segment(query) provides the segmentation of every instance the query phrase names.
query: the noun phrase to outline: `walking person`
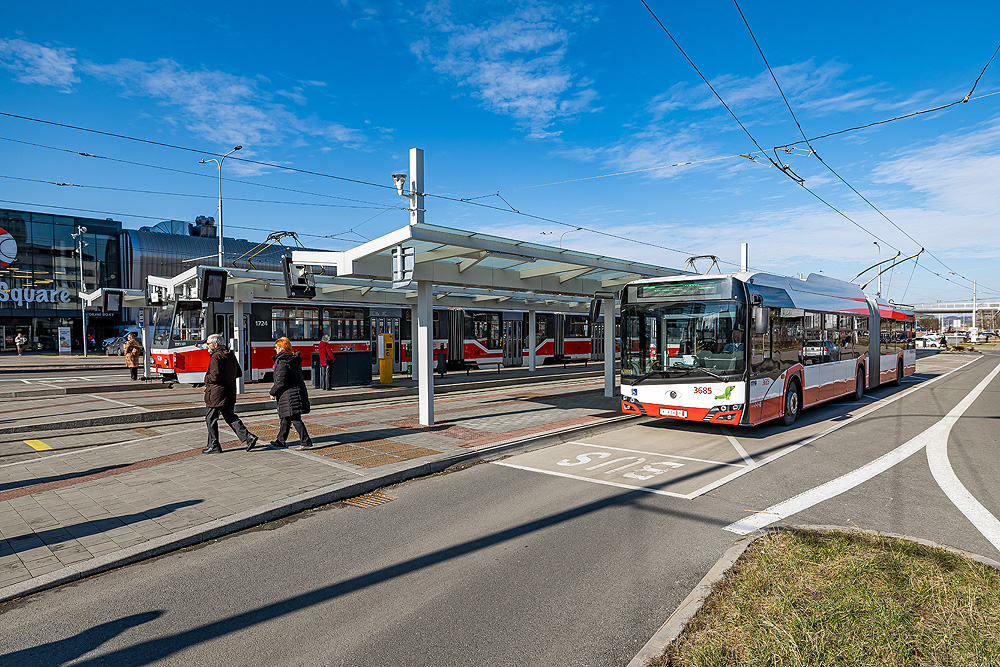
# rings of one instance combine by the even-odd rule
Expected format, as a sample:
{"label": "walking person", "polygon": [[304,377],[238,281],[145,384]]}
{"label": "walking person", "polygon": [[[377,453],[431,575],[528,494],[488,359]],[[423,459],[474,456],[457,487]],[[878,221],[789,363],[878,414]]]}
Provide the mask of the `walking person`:
{"label": "walking person", "polygon": [[134,333],[128,333],[127,340],[124,351],[126,366],[129,370],[130,374],[130,379],[134,381],[138,379],[137,375],[141,356],[143,352],[143,346],[137,341]]}
{"label": "walking person", "polygon": [[332,374],[334,363],[333,349],[329,342],[329,335],[323,335],[318,346],[318,352],[320,364],[320,387],[324,390],[328,390],[332,389]]}
{"label": "walking person", "polygon": [[286,440],[293,425],[301,443],[292,449],[310,449],[313,445],[300,416],[310,411],[307,389],[303,379],[301,354],[293,351],[290,341],[287,337],[281,337],[275,343],[274,368],[273,372],[274,382],[269,394],[277,400],[280,422],[279,431],[275,440],[271,442],[271,446],[281,448],[286,447]]}
{"label": "walking person", "polygon": [[220,415],[232,429],[241,442],[246,444],[246,450],[251,451],[258,442],[258,437],[250,432],[234,412],[236,400],[236,380],[242,376],[242,371],[234,353],[227,346],[221,334],[212,334],[207,341],[207,347],[211,357],[205,377],[205,402],[208,409],[206,416],[206,423],[208,430],[208,447],[202,450],[205,454],[222,453],[219,438],[218,424]]}
{"label": "walking person", "polygon": [[23,347],[28,341],[27,337],[22,333],[24,332],[20,332],[15,336],[14,340],[17,350],[18,356],[22,356]]}

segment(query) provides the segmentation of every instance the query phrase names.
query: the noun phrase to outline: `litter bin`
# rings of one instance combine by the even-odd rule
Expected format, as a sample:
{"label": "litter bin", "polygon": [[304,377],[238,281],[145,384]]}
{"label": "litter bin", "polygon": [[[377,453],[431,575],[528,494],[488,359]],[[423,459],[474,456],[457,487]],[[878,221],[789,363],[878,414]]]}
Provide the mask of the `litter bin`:
{"label": "litter bin", "polygon": [[311,363],[312,387],[315,389],[321,389],[321,370],[319,354],[315,350],[311,357]]}
{"label": "litter bin", "polygon": [[435,365],[436,365],[435,371],[444,377],[446,372],[447,360],[446,350],[442,349],[434,350]]}

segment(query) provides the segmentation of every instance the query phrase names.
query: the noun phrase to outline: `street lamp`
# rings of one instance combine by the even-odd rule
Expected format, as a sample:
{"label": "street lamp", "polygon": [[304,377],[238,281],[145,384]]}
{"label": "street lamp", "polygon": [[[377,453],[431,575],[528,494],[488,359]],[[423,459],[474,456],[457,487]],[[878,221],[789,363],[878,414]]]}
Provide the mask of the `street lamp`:
{"label": "street lamp", "polygon": [[242,145],[238,145],[219,159],[212,158],[208,160],[202,159],[199,163],[216,162],[218,169],[218,176],[219,190],[217,210],[218,218],[218,226],[217,230],[218,236],[218,265],[220,268],[224,266],[223,243],[222,195],[222,163],[224,159],[234,152],[242,149]]}
{"label": "street lamp", "polygon": [[87,232],[87,228],[83,226],[78,226],[76,233],[72,233],[71,237],[77,241],[77,252],[79,256],[79,276],[80,286],[79,288],[81,304],[82,339],[84,358],[87,358],[87,343],[86,320],[86,302],[83,295],[86,290],[84,279],[83,264],[83,248],[88,245],[83,239],[83,235]]}
{"label": "street lamp", "polygon": [[564,232],[560,235],[559,243],[559,247],[561,250],[561,246],[563,238],[566,234],[576,231],[578,231],[582,230],[582,227],[576,227],[578,228],[568,230]]}

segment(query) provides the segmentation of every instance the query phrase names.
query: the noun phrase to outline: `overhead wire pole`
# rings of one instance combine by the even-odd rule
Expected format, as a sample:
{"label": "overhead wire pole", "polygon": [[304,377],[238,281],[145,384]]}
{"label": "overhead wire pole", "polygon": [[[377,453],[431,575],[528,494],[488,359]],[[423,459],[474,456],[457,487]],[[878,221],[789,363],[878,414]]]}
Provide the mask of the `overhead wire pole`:
{"label": "overhead wire pole", "polygon": [[218,233],[218,265],[220,268],[224,267],[223,227],[223,221],[222,217],[223,213],[222,188],[222,164],[226,157],[237,151],[242,150],[242,145],[237,145],[230,151],[224,155],[219,159],[211,158],[207,160],[203,159],[199,163],[216,162],[218,169],[218,203],[217,207],[218,213],[218,223],[217,227]]}

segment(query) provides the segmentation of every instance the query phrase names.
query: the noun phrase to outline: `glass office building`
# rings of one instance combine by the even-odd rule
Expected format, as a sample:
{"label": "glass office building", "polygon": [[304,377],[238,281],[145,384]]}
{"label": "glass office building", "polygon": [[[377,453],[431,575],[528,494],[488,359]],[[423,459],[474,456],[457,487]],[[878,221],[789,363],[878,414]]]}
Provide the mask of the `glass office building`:
{"label": "glass office building", "polygon": [[90,350],[97,350],[102,339],[117,334],[122,324],[119,314],[87,313],[87,334],[82,331],[79,292],[81,285],[81,262],[76,250],[78,242],[70,235],[85,226],[82,269],[82,279],[87,293],[98,287],[121,287],[120,222],[115,221],[0,209],[0,346],[5,350],[14,349],[14,337],[20,332],[28,337],[28,350],[57,351],[58,327],[70,326],[72,330],[72,348],[81,353],[84,340],[90,340]]}

